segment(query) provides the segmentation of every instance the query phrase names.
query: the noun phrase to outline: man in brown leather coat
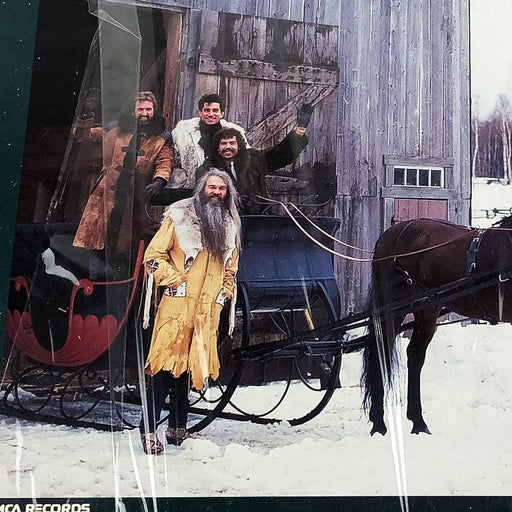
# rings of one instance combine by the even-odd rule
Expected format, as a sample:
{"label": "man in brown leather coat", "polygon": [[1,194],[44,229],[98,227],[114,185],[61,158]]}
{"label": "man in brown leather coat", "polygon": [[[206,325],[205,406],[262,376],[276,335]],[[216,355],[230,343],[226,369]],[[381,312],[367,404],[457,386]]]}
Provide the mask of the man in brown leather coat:
{"label": "man in brown leather coat", "polygon": [[73,245],[99,251],[106,250],[111,254],[128,255],[137,248],[140,239],[148,239],[155,229],[151,230],[150,221],[145,211],[145,200],[156,193],[167,184],[171,171],[172,153],[170,138],[165,135],[162,118],[156,114],[158,106],[155,96],[149,90],[136,94],[133,110],[119,120],[118,126],[108,131],[100,127],[93,127],[93,117],[82,118],[77,121],[74,131],[75,138],[80,142],[102,143],[103,155],[103,168],[93,188],[82,215]]}

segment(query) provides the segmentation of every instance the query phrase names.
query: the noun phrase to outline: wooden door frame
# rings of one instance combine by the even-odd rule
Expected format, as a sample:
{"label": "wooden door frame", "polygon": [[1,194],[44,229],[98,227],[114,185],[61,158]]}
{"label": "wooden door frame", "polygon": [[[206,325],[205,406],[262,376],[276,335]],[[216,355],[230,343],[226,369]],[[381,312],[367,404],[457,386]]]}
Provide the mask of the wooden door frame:
{"label": "wooden door frame", "polygon": [[[454,163],[453,158],[412,157],[389,155],[385,155],[383,159],[383,185],[380,190],[380,194],[382,201],[382,231],[390,227],[394,212],[394,199],[418,199],[447,200],[448,221],[457,221],[457,213],[456,209],[457,201],[459,195],[454,187],[454,179],[453,175]],[[394,167],[398,165],[401,166],[420,166],[441,167],[444,169],[445,181],[443,188],[431,187],[419,187],[395,186],[393,183]]]}

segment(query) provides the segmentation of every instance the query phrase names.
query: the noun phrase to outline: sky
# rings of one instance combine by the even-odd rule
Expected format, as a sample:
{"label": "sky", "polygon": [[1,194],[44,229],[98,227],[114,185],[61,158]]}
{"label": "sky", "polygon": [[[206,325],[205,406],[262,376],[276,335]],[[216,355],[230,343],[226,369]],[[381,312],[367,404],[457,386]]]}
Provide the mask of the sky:
{"label": "sky", "polygon": [[510,23],[512,19],[512,0],[470,0],[471,16],[471,82],[474,113],[480,112],[479,117],[483,118],[492,112],[496,99],[500,94],[512,92],[512,40],[510,28]]}

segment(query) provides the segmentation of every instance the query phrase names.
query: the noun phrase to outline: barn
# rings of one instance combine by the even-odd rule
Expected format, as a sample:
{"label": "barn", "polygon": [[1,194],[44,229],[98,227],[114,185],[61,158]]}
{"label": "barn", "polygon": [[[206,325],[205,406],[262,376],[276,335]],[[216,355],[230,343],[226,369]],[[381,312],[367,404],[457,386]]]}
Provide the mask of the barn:
{"label": "barn", "polygon": [[[313,120],[308,130],[309,146],[294,165],[299,181],[286,180],[287,168],[275,180],[269,179],[269,196],[302,202],[312,194],[329,199],[320,213],[340,219],[339,239],[355,247],[371,250],[377,237],[390,223],[416,217],[442,218],[461,223],[469,223],[470,199],[470,145],[469,0],[281,0],[187,0],[89,1],[54,2],[41,0],[18,216],[18,222],[77,222],[95,177],[101,154],[83,154],[69,139],[70,126],[85,98],[95,87],[101,91],[103,123],[116,118],[122,102],[136,88],[151,89],[160,97],[168,129],[181,119],[195,116],[197,99],[205,92],[219,92],[226,100],[226,118],[245,127],[253,148],[271,147],[293,127],[296,109],[303,103],[314,104]],[[369,263],[357,261],[368,254],[337,246],[356,261],[335,256],[336,275],[341,293],[341,315],[362,309],[368,285]]]}

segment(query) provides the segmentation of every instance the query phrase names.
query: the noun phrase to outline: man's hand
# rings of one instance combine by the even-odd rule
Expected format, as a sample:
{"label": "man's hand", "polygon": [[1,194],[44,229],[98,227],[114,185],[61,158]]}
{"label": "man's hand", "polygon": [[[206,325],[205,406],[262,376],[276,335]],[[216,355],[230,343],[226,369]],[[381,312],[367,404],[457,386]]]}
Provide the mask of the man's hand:
{"label": "man's hand", "polygon": [[298,127],[305,128],[309,125],[313,112],[313,108],[311,104],[307,103],[302,105],[301,107],[297,109],[297,123]]}
{"label": "man's hand", "polygon": [[167,183],[166,180],[160,177],[156,177],[146,188],[146,200],[150,200],[151,199],[159,192],[164,188]]}

